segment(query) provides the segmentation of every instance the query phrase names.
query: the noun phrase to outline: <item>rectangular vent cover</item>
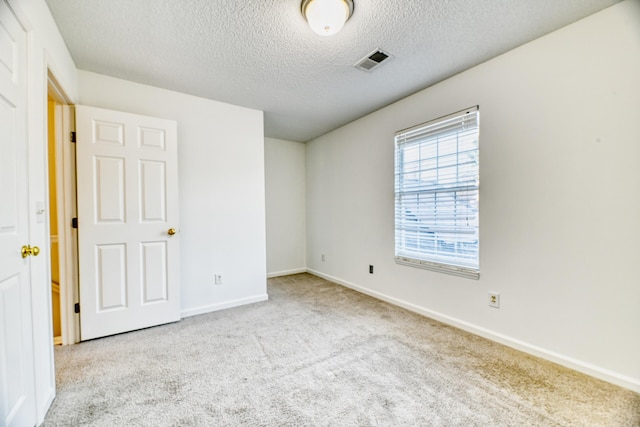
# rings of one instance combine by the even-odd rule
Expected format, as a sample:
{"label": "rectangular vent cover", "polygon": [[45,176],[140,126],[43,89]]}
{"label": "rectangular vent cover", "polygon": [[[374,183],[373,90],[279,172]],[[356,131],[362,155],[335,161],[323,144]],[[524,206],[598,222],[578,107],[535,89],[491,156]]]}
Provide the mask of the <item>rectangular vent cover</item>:
{"label": "rectangular vent cover", "polygon": [[353,67],[366,71],[371,71],[380,65],[384,61],[391,57],[391,55],[385,52],[380,49],[377,49],[372,52],[357,62]]}

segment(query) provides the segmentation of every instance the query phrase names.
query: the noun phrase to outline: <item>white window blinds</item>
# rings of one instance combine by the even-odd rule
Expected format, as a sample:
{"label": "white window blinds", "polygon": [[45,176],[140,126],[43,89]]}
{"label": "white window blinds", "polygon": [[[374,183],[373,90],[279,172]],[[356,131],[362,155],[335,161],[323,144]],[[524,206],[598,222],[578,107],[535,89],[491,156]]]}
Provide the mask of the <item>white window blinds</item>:
{"label": "white window blinds", "polygon": [[479,112],[477,106],[397,133],[395,139],[395,250],[396,262],[473,278],[479,278]]}

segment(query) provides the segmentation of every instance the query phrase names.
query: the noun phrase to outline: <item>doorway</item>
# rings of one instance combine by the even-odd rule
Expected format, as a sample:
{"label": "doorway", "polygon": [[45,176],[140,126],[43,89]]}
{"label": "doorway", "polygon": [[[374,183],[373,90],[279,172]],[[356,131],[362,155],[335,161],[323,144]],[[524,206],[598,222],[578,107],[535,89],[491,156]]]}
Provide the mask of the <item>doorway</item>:
{"label": "doorway", "polygon": [[56,149],[55,126],[55,102],[50,93],[48,93],[47,108],[47,125],[48,131],[47,135],[48,143],[48,178],[49,200],[49,210],[50,214],[49,219],[51,280],[52,323],[53,327],[53,339],[54,345],[62,345],[61,309],[62,309],[60,298],[60,270],[59,266],[60,262],[58,236],[58,218],[57,197],[56,174]]}
{"label": "doorway", "polygon": [[50,250],[51,256],[50,262],[53,339],[54,345],[79,343],[80,331],[79,317],[75,308],[79,300],[77,258],[77,231],[72,226],[72,220],[76,215],[76,205],[75,148],[73,143],[74,119],[73,107],[51,73],[49,73],[48,86],[47,118],[48,140],[48,170]]}
{"label": "doorway", "polygon": [[[85,106],[72,107],[57,87],[55,80],[50,74],[48,91],[50,99],[47,118],[50,135],[48,159],[49,165],[52,300],[52,334],[60,337],[54,341],[63,345],[180,320],[179,243],[177,167],[177,122],[170,120]],[[78,114],[78,144],[75,143],[75,114]],[[78,237],[78,215],[84,232]],[[79,291],[80,280],[84,281],[81,295]],[[132,211],[125,216],[125,205]]]}

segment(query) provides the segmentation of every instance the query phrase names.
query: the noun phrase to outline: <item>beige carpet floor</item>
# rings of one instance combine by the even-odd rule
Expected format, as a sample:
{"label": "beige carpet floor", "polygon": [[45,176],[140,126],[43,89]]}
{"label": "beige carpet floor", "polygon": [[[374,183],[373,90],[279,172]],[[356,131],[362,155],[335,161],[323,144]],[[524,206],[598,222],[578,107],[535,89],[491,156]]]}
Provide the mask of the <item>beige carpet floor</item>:
{"label": "beige carpet floor", "polygon": [[511,349],[306,274],[269,279],[270,301],[184,319],[176,323],[55,349],[57,396],[45,420],[44,426],[640,426],[640,395]]}

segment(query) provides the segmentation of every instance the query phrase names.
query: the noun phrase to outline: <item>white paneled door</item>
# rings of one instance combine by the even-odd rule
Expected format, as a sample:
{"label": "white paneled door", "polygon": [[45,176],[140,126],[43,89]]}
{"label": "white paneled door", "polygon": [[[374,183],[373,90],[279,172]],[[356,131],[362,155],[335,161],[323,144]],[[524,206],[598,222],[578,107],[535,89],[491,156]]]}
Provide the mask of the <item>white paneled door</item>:
{"label": "white paneled door", "polygon": [[26,34],[5,1],[0,0],[0,426],[33,426],[36,420],[35,403],[32,320],[31,304],[30,263],[33,252],[27,250],[23,259],[21,247],[29,248],[28,178],[27,171],[26,108],[27,91],[26,82]]}
{"label": "white paneled door", "polygon": [[84,106],[76,106],[79,265],[81,339],[86,340],[176,321],[180,319],[179,243],[177,165],[177,135],[176,122],[167,120]]}

